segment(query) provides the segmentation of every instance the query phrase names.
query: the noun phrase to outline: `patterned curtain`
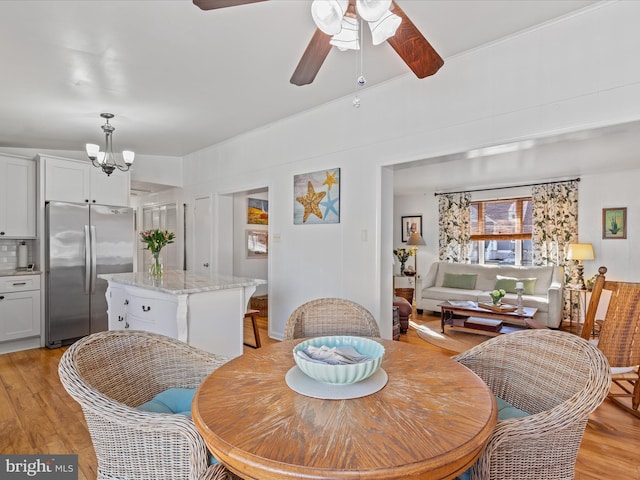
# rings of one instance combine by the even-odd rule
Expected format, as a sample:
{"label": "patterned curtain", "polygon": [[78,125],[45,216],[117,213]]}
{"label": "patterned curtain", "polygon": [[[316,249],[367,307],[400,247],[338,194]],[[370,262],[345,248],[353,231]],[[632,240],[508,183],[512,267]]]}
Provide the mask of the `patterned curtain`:
{"label": "patterned curtain", "polygon": [[[568,244],[578,242],[578,181],[570,181],[536,186],[532,187],[533,216],[532,221],[532,236],[533,258],[534,265],[555,265],[564,267],[565,284],[569,284],[572,271],[573,262],[566,260]],[[565,296],[564,301],[564,318],[570,318],[571,311],[576,309],[578,305],[572,305],[570,296]]]}
{"label": "patterned curtain", "polygon": [[445,261],[453,263],[470,263],[471,246],[470,239],[470,209],[471,193],[454,193],[452,194],[443,194],[439,195],[439,257],[441,261]]}
{"label": "patterned curtain", "polygon": [[532,230],[533,261],[535,265],[550,265],[565,266],[568,245],[578,241],[578,183],[573,181],[532,186],[532,199],[533,207]]}

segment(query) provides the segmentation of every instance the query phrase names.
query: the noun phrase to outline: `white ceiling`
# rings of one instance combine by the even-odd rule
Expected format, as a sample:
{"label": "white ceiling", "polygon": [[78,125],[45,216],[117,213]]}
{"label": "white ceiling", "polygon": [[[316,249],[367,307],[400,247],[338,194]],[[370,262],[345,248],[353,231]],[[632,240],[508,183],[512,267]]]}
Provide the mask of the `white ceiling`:
{"label": "white ceiling", "polygon": [[[276,0],[204,12],[187,0],[43,0],[1,0],[0,5],[0,147],[22,147],[80,151],[86,142],[102,143],[100,112],[115,113],[114,150],[130,149],[143,154],[182,156],[290,115],[354,93],[357,73],[357,55],[332,50],[312,85],[297,87],[288,82],[315,28],[310,15],[310,0]],[[589,0],[396,0],[445,61],[455,55],[597,2]],[[401,75],[413,75],[387,43],[374,48],[365,34],[364,69],[368,87]]]}
{"label": "white ceiling", "polygon": [[614,170],[621,171],[638,168],[637,153],[640,149],[640,121],[620,124],[543,138],[532,139],[408,163],[394,166],[394,194],[399,195],[427,194],[511,186],[527,185],[531,183],[568,179]]}

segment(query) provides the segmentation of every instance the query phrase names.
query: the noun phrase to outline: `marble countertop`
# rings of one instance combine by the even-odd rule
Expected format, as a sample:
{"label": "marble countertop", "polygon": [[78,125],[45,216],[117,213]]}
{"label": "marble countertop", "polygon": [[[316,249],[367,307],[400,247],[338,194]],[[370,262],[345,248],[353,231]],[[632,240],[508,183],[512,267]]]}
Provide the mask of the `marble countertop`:
{"label": "marble countertop", "polygon": [[97,275],[99,278],[116,283],[177,295],[197,293],[267,284],[266,280],[218,274],[214,273],[207,275],[177,270],[164,271],[161,278],[152,277],[146,272],[139,272]]}
{"label": "marble countertop", "polygon": [[5,276],[12,276],[33,275],[37,275],[41,274],[41,271],[37,270],[29,271],[25,269],[13,269],[9,270],[0,270],[0,277]]}

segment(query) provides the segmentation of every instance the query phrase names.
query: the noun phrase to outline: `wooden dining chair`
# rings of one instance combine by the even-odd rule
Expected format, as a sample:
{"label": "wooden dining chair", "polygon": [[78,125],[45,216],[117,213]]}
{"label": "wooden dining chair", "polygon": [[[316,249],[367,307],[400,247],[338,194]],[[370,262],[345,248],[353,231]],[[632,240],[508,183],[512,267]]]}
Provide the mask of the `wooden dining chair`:
{"label": "wooden dining chair", "polygon": [[285,327],[284,340],[290,340],[298,338],[323,336],[328,335],[352,335],[357,336],[380,337],[379,327],[373,315],[365,308],[357,303],[350,300],[338,298],[320,298],[308,302],[298,307],[290,316]]}
{"label": "wooden dining chair", "polygon": [[[607,267],[600,267],[594,285],[581,333],[581,337],[596,344],[610,363],[613,384],[608,396],[614,403],[636,416],[640,417],[640,375],[639,371],[640,359],[640,283],[610,281],[605,278]],[[611,296],[604,319],[600,322],[595,317],[603,290],[611,291]],[[596,339],[591,339],[597,323],[600,327]]]}

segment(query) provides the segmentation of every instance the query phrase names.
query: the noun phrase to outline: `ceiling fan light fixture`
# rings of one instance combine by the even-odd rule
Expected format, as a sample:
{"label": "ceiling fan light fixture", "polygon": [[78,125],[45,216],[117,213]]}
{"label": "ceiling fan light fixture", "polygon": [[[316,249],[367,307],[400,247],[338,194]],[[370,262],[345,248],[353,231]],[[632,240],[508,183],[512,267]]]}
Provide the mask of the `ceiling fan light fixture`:
{"label": "ceiling fan light fixture", "polygon": [[368,22],[371,32],[373,45],[378,45],[384,42],[388,39],[394,36],[402,21],[400,17],[387,10],[380,19],[376,21]]}
{"label": "ceiling fan light fixture", "polygon": [[359,23],[357,19],[346,16],[342,20],[342,30],[337,34],[331,37],[330,44],[337,47],[340,51],[353,50],[360,50],[359,35]]}
{"label": "ceiling fan light fixture", "polygon": [[360,17],[367,22],[374,22],[380,20],[385,13],[390,9],[391,4],[391,0],[356,0],[356,9]]}
{"label": "ceiling fan light fixture", "polygon": [[323,32],[328,35],[335,35],[341,32],[342,24],[342,19],[348,7],[348,0],[312,0],[311,9],[312,17],[317,27]]}

